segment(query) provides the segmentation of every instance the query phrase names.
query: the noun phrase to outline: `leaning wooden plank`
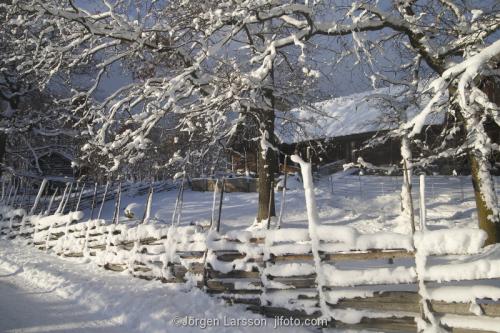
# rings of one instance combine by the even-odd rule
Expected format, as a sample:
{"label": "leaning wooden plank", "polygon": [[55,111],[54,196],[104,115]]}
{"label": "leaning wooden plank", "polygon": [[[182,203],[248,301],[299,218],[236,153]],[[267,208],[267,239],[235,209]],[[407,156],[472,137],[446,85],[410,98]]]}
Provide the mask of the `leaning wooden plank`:
{"label": "leaning wooden plank", "polygon": [[280,307],[260,306],[254,306],[250,305],[247,309],[254,312],[260,313],[268,317],[291,317],[301,319],[319,318],[320,314],[319,310],[313,313],[307,313],[301,310],[291,310],[284,308]]}
{"label": "leaning wooden plank", "polygon": [[224,295],[220,297],[226,301],[233,304],[244,304],[249,305],[260,306],[261,302],[260,298],[254,297],[239,297],[242,295]]}
{"label": "leaning wooden plank", "polygon": [[77,258],[79,257],[83,257],[83,253],[79,252],[81,253],[63,253],[62,256],[65,257],[73,257]]}
{"label": "leaning wooden plank", "polygon": [[177,252],[177,256],[178,254],[181,259],[202,259],[203,257],[204,252],[200,251],[192,251],[188,252]]}
{"label": "leaning wooden plank", "polygon": [[133,270],[135,272],[151,272],[152,270],[152,269],[146,266],[135,266]]}
{"label": "leaning wooden plank", "polygon": [[[242,259],[246,257],[246,254],[241,252],[235,251],[214,251],[218,261],[229,262],[239,259]],[[247,262],[262,262],[262,258],[248,258]]]}
{"label": "leaning wooden plank", "polygon": [[[323,261],[343,261],[356,260],[393,259],[399,259],[414,258],[414,253],[403,250],[392,250],[388,251],[374,250],[367,252],[360,252],[338,253],[321,253],[321,257]],[[305,253],[303,254],[289,254],[277,255],[271,254],[270,258],[272,262],[273,261],[280,261],[313,260],[312,253]]]}
{"label": "leaning wooden plank", "polygon": [[[244,243],[262,244],[266,243],[265,242],[265,238],[263,237],[251,237]],[[230,236],[225,236],[223,239],[226,241],[230,242],[239,243],[243,243],[242,241],[236,238],[228,237]]]}
{"label": "leaning wooden plank", "polygon": [[125,270],[126,269],[126,265],[124,264],[110,264],[108,263],[103,266],[103,267],[108,270],[119,272],[121,272]]}
{"label": "leaning wooden plank", "polygon": [[[471,303],[448,303],[440,301],[432,301],[431,304],[433,311],[437,313],[449,314],[466,315],[471,315]],[[500,303],[485,303],[479,305],[484,315],[494,317],[500,317]]]}
{"label": "leaning wooden plank", "polygon": [[370,310],[380,312],[387,312],[402,311],[412,313],[417,317],[419,313],[419,305],[418,301],[412,301],[397,299],[397,298],[392,302],[379,302],[375,301],[379,298],[373,297],[371,298],[349,299],[344,299],[340,300],[335,304],[329,304],[332,308],[337,309]]}
{"label": "leaning wooden plank", "polygon": [[218,271],[212,269],[208,269],[207,272],[207,276],[212,279],[215,278],[223,279],[226,278],[259,278],[261,274],[257,271],[250,271],[234,270],[226,273],[222,273]]}
{"label": "leaning wooden plank", "polygon": [[486,333],[499,332],[500,322],[500,318],[495,318],[484,316],[477,316],[471,315],[467,316],[453,315],[447,314],[445,315],[438,316],[439,321],[448,329],[451,327],[453,332],[468,333]]}
{"label": "leaning wooden plank", "polygon": [[[150,281],[160,279],[155,277],[154,276],[141,274],[133,273],[133,275],[134,277]],[[165,283],[171,282],[169,281],[165,281]]]}
{"label": "leaning wooden plank", "polygon": [[451,331],[453,333],[495,333],[494,331],[490,331],[476,330],[467,329],[459,328],[452,328]]}
{"label": "leaning wooden plank", "polygon": [[239,259],[245,258],[246,254],[238,251],[230,250],[220,250],[218,251],[214,251],[215,255],[217,258],[217,260],[227,262],[233,261]]}
{"label": "leaning wooden plank", "polygon": [[291,254],[277,255],[271,254],[270,256],[270,260],[271,262],[292,261],[312,261],[313,257],[311,253],[307,253],[305,254]]}
{"label": "leaning wooden plank", "polygon": [[316,285],[316,281],[315,277],[303,278],[299,278],[295,277],[289,278],[282,277],[278,278],[273,278],[272,281],[277,282],[281,284],[286,285],[292,288],[311,288],[315,286]]}
{"label": "leaning wooden plank", "polygon": [[242,293],[261,293],[261,281],[259,280],[248,281],[242,280],[239,282],[219,280],[211,279],[206,282],[207,289],[213,292],[219,292]]}
{"label": "leaning wooden plank", "polygon": [[[364,310],[364,309],[380,311],[402,311],[413,312],[417,315],[420,311],[419,304],[419,298],[418,294],[414,292],[398,291],[377,293],[372,297],[346,299],[342,299],[332,306],[336,308],[350,308],[358,310]],[[470,310],[470,303],[453,302],[453,303],[432,300],[431,304],[433,311],[437,313],[447,314],[466,315],[472,314]],[[500,303],[489,303],[479,304],[483,311],[484,315],[494,317],[500,317]]]}
{"label": "leaning wooden plank", "polygon": [[[188,272],[192,274],[202,274],[203,270],[203,267],[198,263],[194,263],[186,265],[184,265],[176,263],[175,264],[169,263],[168,267],[169,266],[172,273],[175,277],[184,278],[185,276]],[[164,266],[162,262],[155,262],[153,263],[147,263],[146,266],[155,268],[159,270]]]}
{"label": "leaning wooden plank", "polygon": [[399,259],[414,258],[414,252],[409,252],[405,250],[395,250],[387,251],[375,250],[371,250],[373,251],[361,252],[337,253],[326,253],[321,256],[324,261],[337,261],[360,260],[388,259]]}
{"label": "leaning wooden plank", "polygon": [[89,249],[98,249],[102,250],[106,249],[106,244],[100,244],[96,245],[88,246]]}
{"label": "leaning wooden plank", "polygon": [[337,321],[331,325],[337,328],[344,329],[365,330],[390,333],[394,332],[403,333],[415,333],[417,329],[415,322],[414,317],[405,317],[403,318],[363,318],[360,323],[354,324],[347,324]]}

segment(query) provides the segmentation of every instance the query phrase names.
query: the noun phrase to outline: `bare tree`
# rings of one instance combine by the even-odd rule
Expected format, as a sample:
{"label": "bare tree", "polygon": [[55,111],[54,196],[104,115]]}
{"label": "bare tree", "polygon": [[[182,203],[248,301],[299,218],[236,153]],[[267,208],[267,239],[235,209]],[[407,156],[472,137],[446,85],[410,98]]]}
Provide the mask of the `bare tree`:
{"label": "bare tree", "polygon": [[[368,44],[381,46],[385,40],[400,38],[408,50],[421,59],[420,70],[430,70],[443,79],[432,86],[435,92],[431,105],[443,96],[443,85],[451,102],[450,113],[457,115],[455,127],[463,127],[470,144],[466,146],[473,171],[481,227],[490,232],[488,242],[496,241],[499,237],[494,193],[487,163],[488,152],[498,147],[488,144],[483,132],[476,129],[486,116],[495,118],[495,106],[475,89],[484,72],[496,73],[495,50],[489,49],[492,37],[499,27],[498,9],[492,4],[473,9],[468,3],[449,0],[411,1],[395,1],[388,7],[376,1],[354,1],[347,7],[333,0],[324,3],[272,1],[222,3],[211,1],[146,2],[133,13],[125,1],[104,2],[92,8],[84,8],[72,2],[21,0],[3,7],[7,12],[6,29],[18,29],[24,37],[8,52],[7,61],[17,60],[19,72],[45,78],[41,83],[46,83],[58,73],[70,74],[77,66],[96,60],[96,74],[92,83],[75,91],[75,96],[82,99],[88,107],[82,116],[88,126],[89,142],[84,148],[85,153],[107,157],[109,172],[116,171],[123,162],[130,163],[141,159],[150,141],[148,137],[158,121],[172,114],[179,117],[178,129],[189,134],[204,133],[208,145],[229,138],[246,116],[256,116],[261,128],[260,145],[264,154],[261,166],[271,168],[272,160],[274,122],[276,115],[276,96],[283,94],[273,84],[273,75],[276,64],[294,49],[299,56],[291,66],[307,68],[304,51],[312,39],[349,37],[355,54],[366,53]],[[106,95],[104,99],[95,99],[95,93],[107,72],[125,62],[143,64],[141,71],[151,74],[135,78]],[[446,74],[452,62],[474,59],[475,53],[482,54],[483,49],[489,52],[475,72]],[[432,107],[426,107],[402,127],[410,138],[419,134]],[[268,186],[273,170],[264,171],[262,175]],[[482,114],[473,105],[488,105]],[[259,219],[270,215],[262,208]],[[267,201],[262,187],[262,202]],[[472,99],[463,96],[481,96]]]}

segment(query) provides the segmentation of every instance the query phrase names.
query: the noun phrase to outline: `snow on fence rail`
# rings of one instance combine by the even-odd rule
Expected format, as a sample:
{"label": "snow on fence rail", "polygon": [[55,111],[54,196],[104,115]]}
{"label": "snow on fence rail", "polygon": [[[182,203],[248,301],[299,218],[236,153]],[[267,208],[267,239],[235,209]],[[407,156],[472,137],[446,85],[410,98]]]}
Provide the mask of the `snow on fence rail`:
{"label": "snow on fence rail", "polygon": [[143,279],[190,283],[229,301],[246,304],[250,309],[270,316],[282,315],[300,318],[322,317],[328,319],[333,327],[376,328],[402,332],[423,329],[436,332],[439,326],[461,332],[486,331],[500,332],[500,246],[482,247],[485,237],[482,231],[475,229],[460,229],[421,231],[413,236],[386,232],[362,235],[349,226],[317,226],[315,244],[311,239],[311,230],[303,228],[285,228],[277,230],[232,231],[222,234],[196,226],[185,226],[158,224],[112,224],[103,220],[83,220],[81,212],[47,215],[30,215],[23,209],[13,209],[3,206],[0,210],[0,227],[8,237],[23,236],[42,251],[50,250],[65,257],[86,257],[107,269],[126,272]]}
{"label": "snow on fence rail", "polygon": [[[292,314],[297,317],[323,317],[334,319],[337,327],[375,328],[405,331],[416,331],[416,319],[421,318],[420,302],[422,295],[419,289],[413,244],[411,236],[386,233],[358,235],[355,230],[348,227],[322,226],[320,232],[321,277],[317,275],[308,230],[289,228],[264,232],[258,237],[254,235],[241,235],[222,251],[216,252],[209,263],[211,270],[205,283],[209,292],[216,293],[234,302],[248,304],[251,309],[270,315]],[[481,231],[474,229],[450,230],[426,231],[415,236],[417,247],[423,251],[428,247],[436,249],[424,252],[430,256],[423,274],[427,289],[425,297],[430,300],[432,310],[442,326],[491,331],[500,330],[500,247],[481,248],[484,237]],[[321,308],[317,286],[321,279],[327,309]]]}

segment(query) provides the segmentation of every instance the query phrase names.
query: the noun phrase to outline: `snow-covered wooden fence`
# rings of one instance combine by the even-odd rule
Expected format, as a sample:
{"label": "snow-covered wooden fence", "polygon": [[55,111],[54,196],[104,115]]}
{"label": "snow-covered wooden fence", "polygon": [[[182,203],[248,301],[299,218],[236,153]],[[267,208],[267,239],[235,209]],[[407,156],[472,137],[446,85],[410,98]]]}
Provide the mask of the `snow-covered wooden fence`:
{"label": "snow-covered wooden fence", "polygon": [[[421,305],[424,300],[429,302],[433,320],[445,327],[497,331],[500,325],[500,247],[481,248],[485,236],[478,230],[468,229],[426,231],[412,236],[391,233],[359,234],[352,228],[344,226],[320,226],[319,266],[315,264],[311,241],[307,229],[294,228],[254,231],[232,231],[222,235],[196,226],[171,226],[160,224],[107,224],[102,220],[80,222],[78,213],[71,214],[32,218],[32,234],[26,233],[41,250],[50,249],[56,253],[68,257],[87,257],[106,268],[117,271],[127,271],[134,276],[166,282],[189,282],[233,302],[248,304],[249,309],[269,315],[290,315],[298,318],[325,317],[336,327],[373,328],[414,331],[419,320],[425,325],[432,325],[428,314],[422,314]],[[422,255],[426,258],[425,267],[418,267]],[[419,277],[425,283],[425,291],[419,281]],[[321,283],[321,295],[317,283]]]}
{"label": "snow-covered wooden fence", "polygon": [[196,226],[184,226],[146,223],[112,224],[103,220],[83,220],[81,212],[47,215],[30,215],[23,209],[12,209],[4,206],[1,211],[0,227],[7,237],[23,236],[43,251],[50,250],[65,257],[85,257],[110,270],[124,271],[141,278],[166,282],[183,282],[198,286],[229,301],[246,304],[249,309],[271,316],[281,315],[299,318],[321,317],[328,319],[332,326],[355,328],[376,328],[401,332],[415,331],[417,327],[436,331],[439,326],[461,332],[488,331],[500,331],[500,246],[482,247],[485,237],[482,231],[475,229],[422,230],[413,236],[393,233],[360,234],[349,226],[318,225],[314,228],[284,228],[277,230],[235,230],[222,234]]}
{"label": "snow-covered wooden fence", "polygon": [[[302,318],[311,317],[325,317],[332,320],[337,327],[390,329],[400,331],[415,331],[418,322],[420,327],[438,325],[473,330],[500,331],[500,247],[481,248],[484,237],[480,230],[470,229],[428,231],[416,234],[414,241],[411,236],[389,233],[367,234],[359,235],[352,227],[322,226],[320,230],[320,271],[315,263],[311,242],[307,229],[285,229],[265,231],[260,234],[242,232],[226,236],[224,246],[218,248],[208,262],[209,269],[205,283],[208,290],[234,302],[248,304],[250,308],[270,316],[289,315]],[[422,313],[421,302],[429,302],[431,313]],[[425,266],[421,265],[423,257],[427,258]],[[322,289],[319,294],[318,283]]]}
{"label": "snow-covered wooden fence", "polygon": [[[119,184],[104,184],[100,185],[93,183],[65,183],[16,176],[7,184],[3,181],[0,214],[5,218],[9,218],[9,224],[0,225],[0,235],[7,233],[11,236],[15,236],[17,232],[25,232],[24,227],[30,227],[30,219],[26,215],[40,215],[45,216],[55,214],[67,214],[74,211],[87,209],[91,212],[89,218],[96,218],[103,203],[116,198]],[[136,195],[146,194],[151,187],[155,193],[172,189],[176,187],[171,181],[162,181],[151,183],[125,183],[120,185],[121,191]]]}

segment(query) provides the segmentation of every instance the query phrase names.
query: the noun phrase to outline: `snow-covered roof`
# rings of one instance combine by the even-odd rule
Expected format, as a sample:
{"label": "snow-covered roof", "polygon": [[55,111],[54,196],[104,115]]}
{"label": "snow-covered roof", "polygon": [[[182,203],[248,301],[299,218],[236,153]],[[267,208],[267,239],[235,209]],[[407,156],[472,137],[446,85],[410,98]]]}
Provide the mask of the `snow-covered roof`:
{"label": "snow-covered roof", "polygon": [[[310,140],[343,136],[392,129],[396,127],[394,122],[387,121],[390,117],[390,108],[381,103],[381,99],[375,96],[390,95],[398,98],[402,88],[392,87],[390,88],[382,88],[323,101],[314,104],[310,107],[302,107],[293,109],[286,114],[284,118],[277,122],[276,134],[282,143],[292,143]],[[435,125],[442,124],[444,119],[443,113],[433,113],[425,121],[425,125]],[[407,118],[410,119],[416,115],[418,109],[422,109],[429,98],[423,98],[420,107],[415,107],[407,112]]]}

